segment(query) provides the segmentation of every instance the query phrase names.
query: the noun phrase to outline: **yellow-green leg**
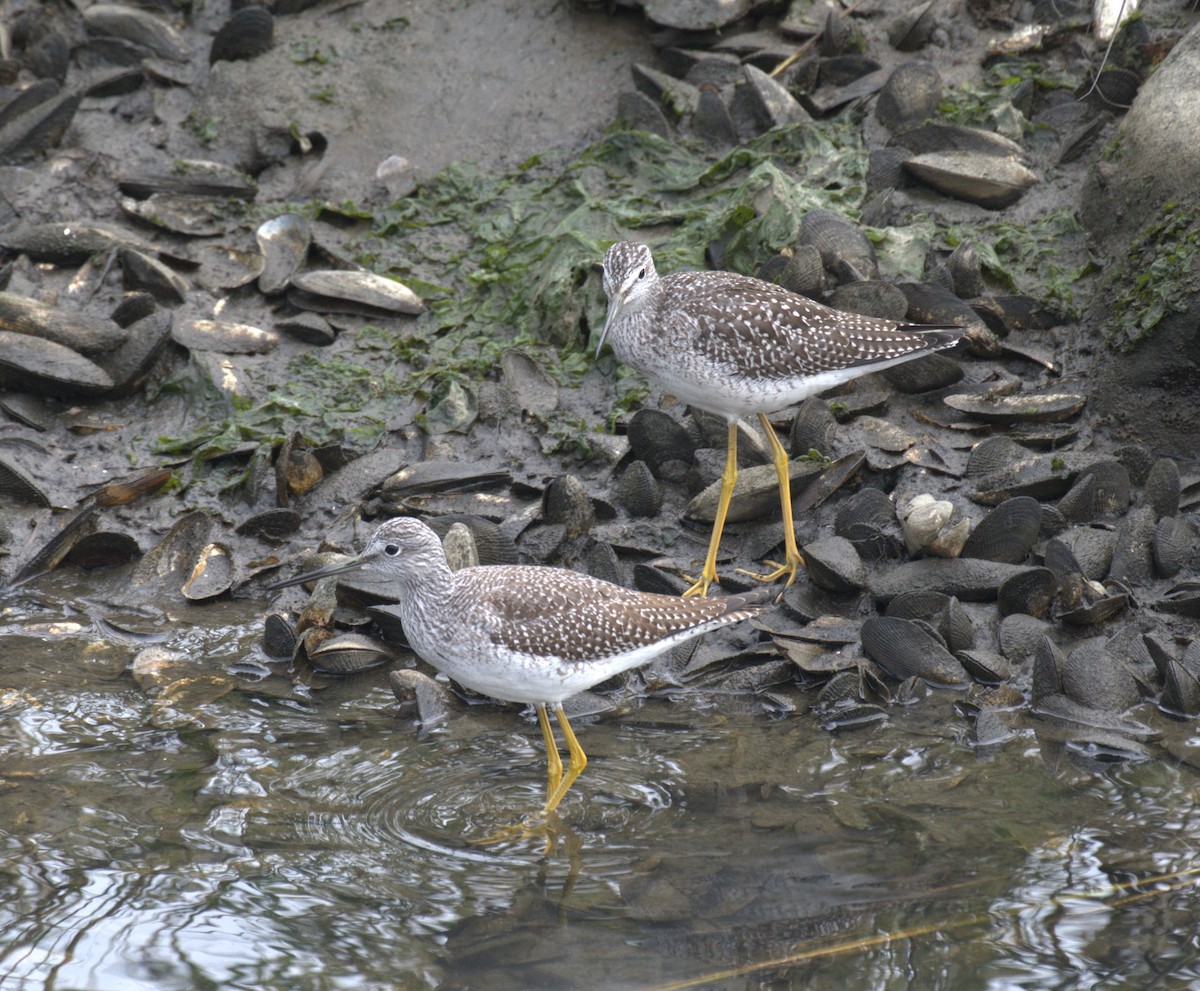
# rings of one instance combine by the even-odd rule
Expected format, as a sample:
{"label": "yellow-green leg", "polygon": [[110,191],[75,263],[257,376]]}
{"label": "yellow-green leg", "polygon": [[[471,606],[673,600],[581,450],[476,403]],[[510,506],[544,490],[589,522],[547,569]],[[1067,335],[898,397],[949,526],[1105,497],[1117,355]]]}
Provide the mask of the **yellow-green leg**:
{"label": "yellow-green leg", "polygon": [[563,767],[545,705],[541,703],[536,703],[535,707],[547,750],[547,800],[558,788],[562,779]]}
{"label": "yellow-green leg", "polygon": [[722,478],[722,487],[707,555],[700,578],[685,592],[683,596],[705,596],[711,584],[717,581],[716,562],[721,538],[731,498],[738,474],[737,467],[737,430],[736,421],[730,421],[728,428],[728,445],[726,466]]}
{"label": "yellow-green leg", "polygon": [[[556,717],[566,740],[570,756],[565,772],[557,786],[548,797],[544,810],[544,815],[554,811],[573,783],[586,766],[587,759],[571,728],[561,703],[554,703],[554,709]],[[544,732],[549,730],[548,720],[544,727]],[[557,760],[557,751],[554,752]]]}
{"label": "yellow-green leg", "polygon": [[795,541],[794,526],[790,493],[790,477],[788,467],[788,456],[765,414],[759,413],[759,420],[772,449],[774,465],[776,469],[779,487],[784,530],[785,554],[785,562],[777,567],[775,571],[765,575],[742,572],[761,581],[773,582],[787,574],[787,586],[795,581],[798,568],[804,563]]}

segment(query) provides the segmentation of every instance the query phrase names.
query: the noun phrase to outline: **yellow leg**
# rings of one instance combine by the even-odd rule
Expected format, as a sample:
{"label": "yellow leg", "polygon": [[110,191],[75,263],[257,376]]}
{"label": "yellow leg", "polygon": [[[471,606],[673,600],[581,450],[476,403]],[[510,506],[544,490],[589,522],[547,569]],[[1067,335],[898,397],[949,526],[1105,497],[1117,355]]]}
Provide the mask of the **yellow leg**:
{"label": "yellow leg", "polygon": [[722,488],[707,555],[700,578],[685,592],[683,596],[705,596],[711,584],[717,581],[716,562],[721,538],[731,498],[738,474],[737,467],[737,427],[735,421],[730,421],[728,428],[728,446],[726,466],[722,478]]}
{"label": "yellow leg", "polygon": [[545,705],[541,703],[535,703],[538,721],[542,731],[547,751],[547,800],[556,791],[562,779],[563,767],[546,709]]}
{"label": "yellow leg", "polygon": [[787,574],[787,586],[795,581],[797,570],[804,562],[796,544],[790,493],[790,480],[787,454],[775,433],[766,414],[758,414],[761,425],[771,446],[779,485],[784,531],[785,553],[785,562],[769,574],[761,575],[742,572],[764,582],[773,582]]}
{"label": "yellow leg", "polygon": [[568,746],[570,758],[564,774],[559,784],[548,798],[544,810],[544,815],[554,811],[573,783],[586,766],[587,759],[574,734],[567,719],[564,709],[560,703],[555,703],[554,709],[557,720],[562,730]]}

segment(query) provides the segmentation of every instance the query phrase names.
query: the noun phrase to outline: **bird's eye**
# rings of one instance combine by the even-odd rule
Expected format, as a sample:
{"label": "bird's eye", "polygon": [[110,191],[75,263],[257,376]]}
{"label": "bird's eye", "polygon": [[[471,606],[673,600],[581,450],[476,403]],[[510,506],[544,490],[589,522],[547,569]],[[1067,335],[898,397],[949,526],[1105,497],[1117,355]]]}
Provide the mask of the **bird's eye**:
{"label": "bird's eye", "polygon": [[638,279],[641,280],[646,277],[646,271],[645,266],[639,270]]}
{"label": "bird's eye", "polygon": [[384,552],[387,556],[394,557],[400,553],[400,547],[395,544],[389,544],[384,546]]}

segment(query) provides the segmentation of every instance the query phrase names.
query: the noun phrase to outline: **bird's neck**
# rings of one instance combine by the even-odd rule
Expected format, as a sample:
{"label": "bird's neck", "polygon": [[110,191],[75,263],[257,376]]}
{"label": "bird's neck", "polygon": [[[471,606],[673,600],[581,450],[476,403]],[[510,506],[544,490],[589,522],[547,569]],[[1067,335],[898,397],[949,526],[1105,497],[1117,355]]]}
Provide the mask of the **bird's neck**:
{"label": "bird's neck", "polygon": [[658,322],[657,318],[663,290],[660,280],[656,277],[643,288],[638,298],[627,303],[623,309],[619,324],[613,328],[614,348],[619,349],[621,344],[627,341],[631,342],[651,332]]}

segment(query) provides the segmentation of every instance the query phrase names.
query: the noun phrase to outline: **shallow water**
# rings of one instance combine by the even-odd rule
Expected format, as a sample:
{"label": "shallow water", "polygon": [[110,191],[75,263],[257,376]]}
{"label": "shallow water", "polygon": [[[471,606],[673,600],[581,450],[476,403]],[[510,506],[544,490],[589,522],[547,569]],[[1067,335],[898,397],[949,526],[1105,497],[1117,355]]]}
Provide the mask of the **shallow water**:
{"label": "shallow water", "polygon": [[[245,601],[208,606],[98,605],[120,582],[65,571],[10,593],[0,604],[0,843],[0,988],[330,988],[1020,988],[1196,985],[1200,984],[1197,777],[1184,763],[1101,764],[1024,731],[992,753],[972,750],[952,692],[937,692],[870,729],[830,736],[806,713],[807,697],[793,688],[797,711],[784,716],[751,698],[652,697],[618,718],[576,724],[591,763],[564,803],[551,837],[531,835],[496,846],[479,843],[538,807],[545,787],[541,737],[531,714],[484,704],[453,715],[444,727],[424,733],[392,696],[382,669],[345,680],[294,678],[258,651],[263,602]],[[184,651],[196,668],[186,687],[147,695],[126,671],[136,651],[153,642]],[[129,632],[95,624],[99,615]]]}

